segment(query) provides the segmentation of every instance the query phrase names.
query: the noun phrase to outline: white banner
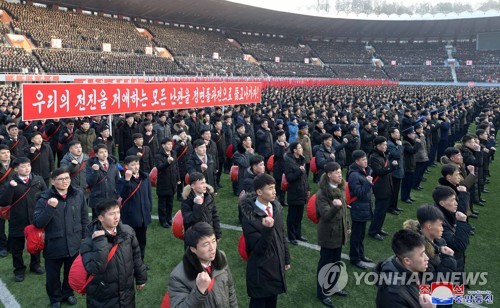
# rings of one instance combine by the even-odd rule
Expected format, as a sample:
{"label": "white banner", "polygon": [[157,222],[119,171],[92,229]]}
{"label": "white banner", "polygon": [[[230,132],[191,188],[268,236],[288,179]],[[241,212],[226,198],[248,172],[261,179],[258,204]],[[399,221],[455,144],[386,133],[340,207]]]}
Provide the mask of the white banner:
{"label": "white banner", "polygon": [[466,63],[467,66],[472,66],[473,64],[472,60],[467,60]]}
{"label": "white banner", "polygon": [[103,43],[103,48],[102,46],[103,52],[111,52],[111,44],[109,43]]}
{"label": "white banner", "polygon": [[391,64],[392,66],[396,66],[397,63],[396,60],[391,60]]}
{"label": "white banner", "polygon": [[280,62],[280,57],[275,57],[275,62],[278,63]]}
{"label": "white banner", "polygon": [[243,57],[244,61],[249,61],[250,59],[250,55],[248,54],[244,54]]}
{"label": "white banner", "polygon": [[309,64],[310,59],[308,58],[304,58],[304,62],[305,64]]}
{"label": "white banner", "polygon": [[430,60],[426,60],[425,65],[430,66],[432,65],[432,61]]}
{"label": "white banner", "polygon": [[213,59],[219,59],[219,53],[218,52],[214,52],[213,55]]}
{"label": "white banner", "polygon": [[152,55],[153,53],[153,47],[145,47],[145,54],[148,55]]}
{"label": "white banner", "polygon": [[51,40],[51,47],[54,48],[61,49],[62,47],[62,41],[61,39],[53,38]]}

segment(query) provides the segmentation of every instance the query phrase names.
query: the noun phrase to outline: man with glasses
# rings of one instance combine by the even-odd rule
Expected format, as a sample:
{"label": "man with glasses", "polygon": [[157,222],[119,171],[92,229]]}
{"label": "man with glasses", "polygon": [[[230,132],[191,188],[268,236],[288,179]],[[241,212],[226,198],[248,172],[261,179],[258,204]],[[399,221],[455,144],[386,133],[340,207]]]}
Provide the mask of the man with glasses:
{"label": "man with glasses", "polygon": [[[44,254],[46,273],[46,290],[50,300],[51,307],[60,307],[62,302],[64,301],[71,305],[76,305],[77,301],[68,282],[69,271],[72,264],[78,253],[81,242],[85,234],[85,227],[88,223],[88,215],[84,193],[80,188],[71,185],[71,180],[70,173],[64,168],[57,168],[51,174],[51,182],[52,186],[41,194],[35,206],[33,218],[35,227],[45,229],[45,241]],[[60,275],[62,265],[64,268],[63,282],[61,284]]]}

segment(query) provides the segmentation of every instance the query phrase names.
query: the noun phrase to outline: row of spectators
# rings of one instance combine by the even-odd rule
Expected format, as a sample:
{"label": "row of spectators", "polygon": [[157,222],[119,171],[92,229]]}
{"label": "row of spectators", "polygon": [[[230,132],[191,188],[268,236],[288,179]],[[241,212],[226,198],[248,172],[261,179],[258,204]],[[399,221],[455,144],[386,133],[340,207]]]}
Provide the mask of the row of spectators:
{"label": "row of spectators", "polygon": [[405,81],[441,81],[446,82],[453,81],[452,75],[449,67],[439,66],[394,66],[386,65],[384,69],[391,80]]}
{"label": "row of spectators", "polygon": [[301,45],[296,39],[288,38],[275,38],[259,36],[252,36],[233,33],[230,36],[236,39],[241,45],[243,52],[251,54],[259,61],[275,61],[275,57],[279,57],[281,62],[303,62],[305,58],[310,58],[311,54],[305,45]]}
{"label": "row of spectators", "polygon": [[453,56],[462,64],[460,65],[465,65],[467,60],[472,60],[473,65],[479,64],[480,65],[500,65],[500,50],[476,50],[476,42],[462,42],[458,43],[454,43],[453,46],[455,47],[456,51]]}
{"label": "row of spectators", "polygon": [[154,40],[157,45],[168,48],[175,56],[181,56],[212,57],[214,53],[218,53],[220,58],[229,59],[242,59],[242,54],[239,48],[229,42],[221,33],[210,31],[161,25],[145,24],[139,24],[139,26],[148,29],[154,37]]}
{"label": "row of spectators", "polygon": [[277,76],[294,77],[333,77],[332,72],[320,66],[311,64],[289,62],[285,63],[265,62],[261,62],[262,67],[271,75]]}
{"label": "row of spectators", "polygon": [[367,51],[364,43],[344,43],[332,42],[316,41],[312,41],[307,43],[312,49],[315,56],[321,58],[324,63],[356,64],[367,64],[371,63],[371,55]]}
{"label": "row of spectators", "polygon": [[500,82],[500,66],[465,66],[461,66],[456,68],[456,70],[458,81],[468,81],[489,82]]}
{"label": "row of spectators", "polygon": [[361,79],[359,78],[368,79],[388,79],[388,77],[383,70],[372,65],[336,65],[330,64],[329,66],[336,74],[338,78],[355,79]]}
{"label": "row of spectators", "polygon": [[3,105],[9,105],[16,104],[21,101],[22,97],[22,93],[21,88],[11,87],[0,87],[0,106]]}
{"label": "row of spectators", "polygon": [[33,52],[40,60],[41,65],[47,73],[81,73],[104,74],[135,74],[133,75],[151,74],[174,75],[186,74],[187,73],[173,61],[163,57],[124,53],[110,53],[61,49],[37,49]]}
{"label": "row of spectators", "polygon": [[386,64],[390,64],[392,60],[396,61],[398,65],[423,65],[428,60],[432,61],[433,64],[443,64],[444,60],[448,58],[444,43],[374,43],[370,45],[375,48],[376,57],[382,59]]}
{"label": "row of spectators", "polygon": [[40,67],[38,61],[29,53],[23,49],[19,48],[10,47],[4,46],[0,46],[0,72],[19,73],[22,71],[32,73],[40,71]]}
{"label": "row of spectators", "polygon": [[175,57],[176,61],[187,71],[192,74],[200,75],[221,76],[263,76],[266,74],[260,69],[259,65],[245,61],[242,59],[216,59],[193,57]]}
{"label": "row of spectators", "polygon": [[54,10],[37,7],[30,5],[21,5],[4,2],[0,2],[0,9],[6,10],[13,17],[12,25],[16,33],[27,35],[38,47],[51,47],[51,38],[57,38],[61,39],[63,48],[95,50],[102,50],[103,43],[110,43],[113,51],[144,53],[145,46],[150,46],[151,43],[148,38],[140,35],[133,23],[123,20],[94,16]]}

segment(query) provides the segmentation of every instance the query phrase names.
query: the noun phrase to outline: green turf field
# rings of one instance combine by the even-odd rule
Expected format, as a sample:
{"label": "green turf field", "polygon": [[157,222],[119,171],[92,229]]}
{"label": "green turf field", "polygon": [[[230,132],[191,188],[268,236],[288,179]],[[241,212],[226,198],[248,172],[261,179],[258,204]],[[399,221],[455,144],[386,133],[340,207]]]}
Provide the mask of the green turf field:
{"label": "green turf field", "polygon": [[[477,228],[467,251],[466,270],[474,272],[484,271],[488,272],[488,282],[486,286],[472,286],[471,290],[490,290],[494,296],[500,295],[500,247],[497,243],[498,237],[497,224],[500,211],[497,207],[497,202],[500,197],[500,180],[497,172],[500,172],[500,164],[497,159],[491,164],[490,169],[492,175],[491,182],[488,186],[490,193],[482,195],[487,200],[486,207],[475,206],[480,212],[479,219],[470,221]],[[156,219],[148,228],[148,240],[146,252],[146,262],[151,268],[145,290],[137,294],[137,307],[159,307],[163,296],[166,290],[169,273],[182,258],[183,250],[183,243],[172,235],[171,229],[163,229]],[[291,268],[287,273],[288,292],[279,297],[279,307],[323,307],[316,297],[316,268],[320,252],[308,248],[289,245],[292,259]],[[27,271],[24,283],[16,283],[14,279],[11,255],[0,260],[0,278],[23,307],[46,307],[49,303],[45,290],[45,276],[35,276]],[[239,306],[248,307],[249,300],[246,293],[245,276],[245,262],[238,256],[237,245],[241,232],[223,229],[223,237],[218,247],[226,252],[235,281]],[[406,219],[415,218],[415,211],[419,204],[431,202],[431,193],[438,180],[440,168],[431,168],[432,173],[426,175],[428,180],[421,185],[426,189],[420,192],[413,191],[412,196],[417,200],[413,205],[399,204],[404,210],[400,216],[387,215],[384,229],[392,234],[401,227]],[[361,271],[348,263],[349,281],[346,289],[349,293],[348,297],[342,298],[334,296],[332,299],[336,307],[375,307],[376,287],[363,285],[356,286],[353,272]],[[228,175],[224,175],[223,187],[216,199],[222,224],[237,225],[237,198],[233,196]],[[365,251],[367,256],[379,262],[392,254],[389,237],[380,242],[367,237],[365,241]],[[316,244],[316,227],[304,214],[303,225],[303,233],[309,239],[309,243]],[[79,302],[77,307],[85,307],[85,298],[77,296]],[[175,201],[174,212],[179,209],[179,202]],[[310,183],[314,193],[318,186]],[[154,203],[154,215],[158,211]],[[348,253],[347,245],[342,252]],[[29,262],[26,254],[25,263]],[[494,303],[491,307],[499,306]]]}

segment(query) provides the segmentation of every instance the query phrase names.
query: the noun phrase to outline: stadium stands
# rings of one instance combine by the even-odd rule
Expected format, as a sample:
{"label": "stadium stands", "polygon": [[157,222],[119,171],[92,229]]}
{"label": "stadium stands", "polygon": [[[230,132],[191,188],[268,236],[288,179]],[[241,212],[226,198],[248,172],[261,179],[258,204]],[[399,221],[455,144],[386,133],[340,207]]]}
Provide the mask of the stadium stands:
{"label": "stadium stands", "polygon": [[157,45],[168,48],[172,52],[174,56],[190,56],[212,58],[214,52],[218,53],[220,58],[227,59],[241,59],[243,56],[240,49],[229,42],[221,33],[214,31],[209,31],[160,25],[146,24],[139,24],[140,26],[149,30],[153,36]]}
{"label": "stadium stands", "polygon": [[500,66],[466,66],[462,65],[456,69],[458,81],[466,81],[489,82],[495,82],[493,81],[500,82]]}
{"label": "stadium stands", "polygon": [[452,75],[449,67],[439,66],[394,66],[386,65],[384,69],[391,80],[404,81],[449,81],[447,82],[453,81]]}
{"label": "stadium stands", "polygon": [[219,76],[263,76],[265,74],[257,64],[250,63],[241,59],[221,59],[217,60],[208,58],[186,57],[176,57],[176,61],[188,72],[192,74],[208,76],[206,75]]}
{"label": "stadium stands", "polygon": [[30,73],[40,72],[40,66],[37,59],[23,49],[4,46],[0,46],[0,72],[21,73],[23,69]]}
{"label": "stadium stands", "polygon": [[372,65],[338,65],[330,64],[329,66],[336,74],[338,78],[353,79],[389,79],[385,72],[383,70]]}
{"label": "stadium stands", "polygon": [[311,64],[297,63],[292,62],[278,63],[268,61],[264,62],[261,62],[261,64],[266,71],[271,75],[275,76],[296,77],[333,77],[333,73],[330,71],[325,69],[320,66]]}
{"label": "stadium stands", "polygon": [[308,49],[305,45],[300,45],[296,39],[274,37],[254,36],[239,34],[230,34],[229,36],[236,39],[242,45],[242,49],[245,53],[252,54],[258,61],[275,61],[275,57],[279,57],[281,62],[303,62],[305,57],[306,58],[312,57]]}
{"label": "stadium stands", "polygon": [[165,58],[160,57],[126,53],[107,53],[77,50],[53,49],[37,49],[33,52],[39,59],[44,69],[48,73],[77,73],[100,74],[171,74],[175,75],[187,73],[174,62]]}
{"label": "stadium stands", "polygon": [[375,50],[377,58],[384,60],[385,64],[389,64],[392,60],[396,61],[398,65],[424,65],[427,60],[431,60],[433,64],[437,64],[441,65],[447,57],[445,46],[443,43],[373,43],[372,46]]}
{"label": "stadium stands", "polygon": [[364,43],[341,43],[312,41],[307,43],[312,49],[314,55],[320,57],[324,63],[349,64],[371,64],[371,55],[366,51]]}
{"label": "stadium stands", "polygon": [[476,42],[461,42],[453,44],[456,49],[454,56],[460,63],[461,65],[465,65],[467,60],[472,60],[473,65],[500,65],[500,50],[495,51],[491,50],[476,50]]}

